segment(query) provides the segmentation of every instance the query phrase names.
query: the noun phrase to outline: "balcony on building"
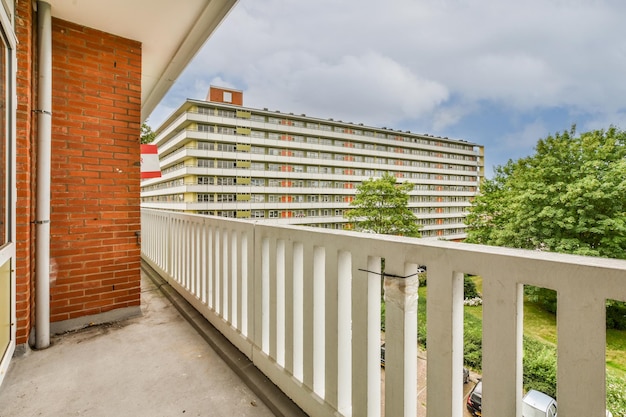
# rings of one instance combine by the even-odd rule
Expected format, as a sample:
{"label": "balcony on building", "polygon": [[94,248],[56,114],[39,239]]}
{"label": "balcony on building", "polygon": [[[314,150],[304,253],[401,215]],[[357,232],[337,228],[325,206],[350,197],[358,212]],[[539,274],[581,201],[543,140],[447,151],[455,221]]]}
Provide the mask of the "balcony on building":
{"label": "balcony on building", "polygon": [[[142,209],[142,257],[147,267],[159,274],[306,413],[312,416],[462,416],[464,411],[462,371],[463,363],[463,274],[481,275],[483,282],[483,416],[521,416],[522,378],[523,285],[533,285],[558,291],[558,396],[559,416],[605,416],[606,357],[605,304],[607,299],[626,301],[626,261],[501,248],[436,240],[408,238],[272,224],[147,209]],[[418,361],[417,330],[418,279],[416,272],[419,265],[427,265],[428,282],[427,325],[427,414],[418,413],[417,388]],[[380,369],[381,323],[381,289],[386,305],[385,341],[386,353],[385,370]]]}

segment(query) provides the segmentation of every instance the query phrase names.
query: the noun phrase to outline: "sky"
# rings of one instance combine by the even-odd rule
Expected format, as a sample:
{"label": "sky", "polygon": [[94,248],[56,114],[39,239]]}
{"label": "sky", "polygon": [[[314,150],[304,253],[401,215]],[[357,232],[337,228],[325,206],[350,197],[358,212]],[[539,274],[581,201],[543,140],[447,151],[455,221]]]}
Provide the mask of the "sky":
{"label": "sky", "polygon": [[490,177],[494,166],[532,154],[537,140],[569,129],[575,124],[578,132],[607,128],[612,125],[626,130],[626,3],[622,0],[336,0],[240,0],[182,74],[147,121],[154,130],[188,98],[205,100],[210,85],[239,89],[244,92],[244,106],[312,116],[466,140],[485,146],[486,174]]}

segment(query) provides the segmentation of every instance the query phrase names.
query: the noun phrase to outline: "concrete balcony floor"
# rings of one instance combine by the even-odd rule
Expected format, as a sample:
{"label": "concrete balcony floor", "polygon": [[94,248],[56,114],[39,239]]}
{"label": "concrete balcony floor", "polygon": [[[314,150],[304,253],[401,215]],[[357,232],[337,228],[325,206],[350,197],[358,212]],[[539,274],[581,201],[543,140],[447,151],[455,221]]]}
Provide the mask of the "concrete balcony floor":
{"label": "concrete balcony floor", "polygon": [[88,328],[52,338],[51,347],[14,358],[0,390],[0,417],[19,416],[147,416],[271,416],[275,415],[227,364],[192,325],[187,321],[149,278],[142,271],[142,287],[141,316],[116,323]]}

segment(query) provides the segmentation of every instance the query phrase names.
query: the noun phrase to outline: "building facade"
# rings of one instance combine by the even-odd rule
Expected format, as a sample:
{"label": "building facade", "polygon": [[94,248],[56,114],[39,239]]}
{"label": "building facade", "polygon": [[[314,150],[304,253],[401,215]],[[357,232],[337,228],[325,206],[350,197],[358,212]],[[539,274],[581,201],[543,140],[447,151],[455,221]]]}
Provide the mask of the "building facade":
{"label": "building facade", "polygon": [[[181,10],[178,0],[165,0],[151,8],[151,19],[140,19],[145,13],[145,2],[84,0],[80,2],[64,0],[34,1],[0,0],[0,196],[0,384],[14,353],[27,350],[29,345],[42,350],[50,345],[50,335],[96,323],[116,320],[140,313],[140,154],[139,139],[141,122],[149,115],[193,56],[235,4],[235,0],[194,1]],[[176,25],[169,25],[174,16],[181,21]]]}
{"label": "building facade", "polygon": [[142,207],[182,211],[192,213],[339,229],[351,229],[343,215],[355,197],[357,187],[362,181],[389,173],[401,181],[415,184],[408,203],[421,225],[422,236],[458,240],[466,237],[464,219],[484,174],[484,148],[476,143],[339,121],[243,107],[243,92],[211,86],[206,101],[188,100],[156,130],[162,174],[161,178],[149,179],[142,182]]}

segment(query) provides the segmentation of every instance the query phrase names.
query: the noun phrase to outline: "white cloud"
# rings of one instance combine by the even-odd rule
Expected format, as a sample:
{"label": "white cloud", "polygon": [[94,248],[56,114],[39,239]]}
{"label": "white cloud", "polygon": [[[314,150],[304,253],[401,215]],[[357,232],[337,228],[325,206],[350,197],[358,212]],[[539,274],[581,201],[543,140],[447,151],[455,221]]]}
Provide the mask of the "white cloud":
{"label": "white cloud", "polygon": [[277,76],[266,83],[257,83],[251,86],[247,92],[247,103],[255,107],[265,106],[285,111],[303,112],[313,116],[324,117],[331,117],[348,121],[372,123],[376,124],[397,122],[404,119],[417,117],[432,110],[448,97],[447,89],[439,83],[421,78],[394,60],[376,53],[369,53],[361,56],[345,56],[335,62],[326,62],[316,61],[314,57],[295,54],[295,59],[285,55],[276,55],[271,57],[270,62],[264,61],[259,66],[273,66],[271,72]]}
{"label": "white cloud", "polygon": [[[457,128],[479,112],[498,106],[529,120],[512,121],[507,134],[524,142],[570,126],[553,126],[547,118],[542,119],[545,130],[534,119],[537,112],[557,108],[586,120],[609,124],[625,120],[623,106],[626,89],[623,79],[626,72],[626,2],[619,0],[528,0],[524,2],[493,0],[396,0],[389,2],[370,0],[322,0],[314,2],[279,0],[240,0],[164,101],[166,107],[176,108],[186,97],[204,99],[210,83],[244,90],[244,105],[392,127],[396,124],[409,125],[414,131],[441,130],[453,126]],[[501,141],[486,145],[500,146]],[[482,121],[490,115],[480,114]]]}

